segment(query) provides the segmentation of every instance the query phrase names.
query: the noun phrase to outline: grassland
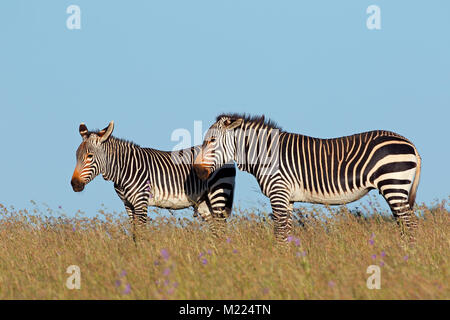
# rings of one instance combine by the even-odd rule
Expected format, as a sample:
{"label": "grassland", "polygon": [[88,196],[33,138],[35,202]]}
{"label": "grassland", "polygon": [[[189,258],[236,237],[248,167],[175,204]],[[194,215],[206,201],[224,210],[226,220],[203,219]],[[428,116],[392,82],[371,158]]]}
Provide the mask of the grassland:
{"label": "grassland", "polygon": [[[237,210],[227,227],[226,235],[220,239],[214,239],[203,223],[177,215],[169,218],[158,217],[154,212],[150,212],[151,219],[136,246],[129,234],[130,227],[124,214],[113,214],[100,210],[96,217],[87,218],[81,213],[72,218],[51,209],[18,210],[0,205],[0,299],[450,299],[449,276],[450,252],[449,248],[450,218],[446,200],[429,207],[422,205],[417,208],[420,219],[416,245],[410,248],[402,242],[396,224],[390,216],[380,214],[377,205],[362,209],[364,216],[355,215],[343,207],[330,209],[324,207],[310,208],[302,212],[306,217],[296,227],[287,247],[283,249],[274,244],[271,222],[264,210]],[[81,289],[70,290],[66,287],[67,269],[71,265],[79,266],[81,273]],[[366,272],[369,265],[381,266],[381,289],[367,289],[366,282],[369,276]]]}

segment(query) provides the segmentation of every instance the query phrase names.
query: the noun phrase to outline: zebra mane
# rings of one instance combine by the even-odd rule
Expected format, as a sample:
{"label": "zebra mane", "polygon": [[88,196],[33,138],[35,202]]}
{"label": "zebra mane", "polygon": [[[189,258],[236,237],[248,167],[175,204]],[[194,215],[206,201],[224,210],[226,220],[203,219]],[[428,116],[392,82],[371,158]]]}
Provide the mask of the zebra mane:
{"label": "zebra mane", "polygon": [[221,114],[217,116],[216,121],[219,121],[221,118],[226,117],[232,119],[237,119],[241,118],[246,122],[251,122],[261,124],[270,128],[277,129],[281,131],[283,129],[273,121],[270,119],[266,119],[264,115],[260,115],[260,116],[256,115],[252,116],[253,115],[234,113],[229,113],[227,114]]}
{"label": "zebra mane", "polygon": [[[119,144],[124,144],[131,145],[136,147],[140,147],[140,145],[130,140],[119,138],[112,135],[111,134],[110,139],[112,139],[116,142],[121,143]],[[102,130],[97,129],[88,132],[88,136],[90,136],[90,134],[97,134]]]}

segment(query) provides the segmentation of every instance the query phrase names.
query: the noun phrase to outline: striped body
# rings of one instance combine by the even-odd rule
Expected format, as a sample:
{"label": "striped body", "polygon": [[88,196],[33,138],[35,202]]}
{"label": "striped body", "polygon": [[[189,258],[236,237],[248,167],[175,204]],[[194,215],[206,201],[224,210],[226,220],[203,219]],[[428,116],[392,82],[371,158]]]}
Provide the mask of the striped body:
{"label": "striped body", "polygon": [[321,139],[283,131],[272,123],[260,118],[253,118],[237,115],[221,115],[209,130],[204,141],[202,152],[196,160],[195,168],[200,178],[208,178],[221,164],[232,160],[236,161],[238,168],[255,176],[263,193],[270,198],[275,226],[275,233],[278,240],[285,241],[292,227],[292,210],[294,202],[303,202],[334,205],[350,203],[359,199],[373,189],[378,189],[388,203],[394,215],[408,230],[415,226],[412,210],[420,175],[420,157],[414,145],[407,139],[393,132],[378,130],[332,139]]}
{"label": "striped body", "polygon": [[193,169],[193,161],[200,150],[199,146],[172,152],[162,151],[150,148],[142,148],[134,143],[111,136],[113,123],[102,131],[94,132],[89,132],[84,124],[80,125],[80,133],[83,140],[77,151],[77,164],[71,181],[74,191],[82,191],[84,186],[101,173],[105,180],[113,181],[116,192],[124,203],[127,212],[133,222],[146,223],[148,206],[152,206],[169,209],[180,209],[193,207],[196,216],[198,212],[202,218],[212,224],[216,221],[224,222],[231,212],[232,206],[236,170],[233,164],[225,165],[205,181],[198,178]]}
{"label": "striped body", "polygon": [[297,201],[335,205],[348,203],[359,199],[373,189],[378,189],[385,197],[400,197],[406,200],[413,181],[418,160],[415,148],[408,140],[392,132],[386,131],[372,131],[344,137],[331,139],[322,139],[284,132],[280,134],[280,171],[282,179],[286,181],[291,191],[289,201],[293,202]]}
{"label": "striped body", "polygon": [[170,152],[147,148],[141,148],[127,143],[126,148],[133,148],[125,152],[116,146],[117,142],[112,139],[110,143],[115,144],[113,155],[115,159],[107,173],[103,174],[105,179],[114,181],[114,186],[119,196],[125,203],[129,202],[135,207],[142,207],[151,206],[168,209],[181,209],[193,207],[196,213],[198,212],[203,219],[209,220],[214,212],[218,214],[225,210],[228,216],[231,211],[235,177],[236,171],[233,165],[225,165],[206,181],[199,180],[192,166],[193,161],[200,150],[199,146],[174,152]]}

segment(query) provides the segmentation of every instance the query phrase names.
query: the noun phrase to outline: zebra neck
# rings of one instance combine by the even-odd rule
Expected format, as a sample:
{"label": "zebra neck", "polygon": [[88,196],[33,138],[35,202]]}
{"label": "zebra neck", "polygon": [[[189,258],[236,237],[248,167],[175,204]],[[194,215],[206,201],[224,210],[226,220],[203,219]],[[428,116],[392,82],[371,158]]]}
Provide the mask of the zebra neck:
{"label": "zebra neck", "polygon": [[126,175],[125,169],[130,161],[132,157],[136,157],[138,153],[137,150],[141,148],[131,142],[114,138],[115,137],[111,137],[108,141],[105,146],[106,150],[106,158],[105,169],[102,173],[105,180],[113,181],[116,185],[122,186],[125,173]]}
{"label": "zebra neck", "polygon": [[242,130],[235,135],[235,142],[236,148],[235,155],[235,159],[238,169],[245,171],[255,176],[258,181],[259,182],[269,175],[272,175],[278,172],[279,160],[279,136],[280,132],[278,128],[273,128],[264,126],[260,127],[245,124]]}

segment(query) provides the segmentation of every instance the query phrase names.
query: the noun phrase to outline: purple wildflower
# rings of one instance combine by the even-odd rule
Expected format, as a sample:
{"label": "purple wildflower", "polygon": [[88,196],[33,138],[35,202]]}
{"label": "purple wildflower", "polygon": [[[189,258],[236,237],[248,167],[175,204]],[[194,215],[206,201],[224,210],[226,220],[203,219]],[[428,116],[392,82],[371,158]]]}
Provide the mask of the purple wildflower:
{"label": "purple wildflower", "polygon": [[370,245],[374,245],[374,240],[372,239],[370,239],[369,242]]}
{"label": "purple wildflower", "polygon": [[210,249],[208,249],[207,253],[209,254],[207,255],[212,255],[212,250]]}
{"label": "purple wildflower", "polygon": [[200,258],[205,254],[201,252],[199,255],[199,259]]}
{"label": "purple wildflower", "polygon": [[334,287],[335,286],[335,282],[331,280],[328,282],[328,286],[330,287]]}
{"label": "purple wildflower", "polygon": [[174,288],[177,288],[178,286],[178,282],[174,282],[173,285]]}
{"label": "purple wildflower", "polygon": [[165,260],[169,259],[169,253],[166,249],[162,249],[160,252],[162,256]]}
{"label": "purple wildflower", "polygon": [[76,230],[75,225],[72,229],[73,232],[77,231]]}
{"label": "purple wildflower", "polygon": [[372,254],[374,255],[371,255],[371,257],[374,261],[376,258],[376,254]]}
{"label": "purple wildflower", "polygon": [[382,261],[380,263],[381,268],[382,267],[386,264]]}
{"label": "purple wildflower", "polygon": [[263,294],[268,294],[269,293],[269,289],[267,287],[263,289]]}
{"label": "purple wildflower", "polygon": [[234,253],[238,253],[238,250],[237,249],[233,249],[232,253],[233,252]]}
{"label": "purple wildflower", "polygon": [[119,280],[115,280],[115,286],[118,287],[121,285],[121,281]]}
{"label": "purple wildflower", "polygon": [[173,288],[169,288],[167,291],[168,294],[170,295],[174,293],[174,288],[172,287]]}
{"label": "purple wildflower", "polygon": [[410,256],[406,255],[403,257],[404,261],[406,261],[410,258],[408,257]]}
{"label": "purple wildflower", "polygon": [[228,237],[226,240],[227,243],[230,243],[231,241],[232,240]]}
{"label": "purple wildflower", "polygon": [[126,271],[124,270],[122,270],[120,274],[120,277],[123,277],[127,275]]}
{"label": "purple wildflower", "polygon": [[168,276],[170,273],[170,268],[165,268],[163,272],[164,277],[165,276]]}
{"label": "purple wildflower", "polygon": [[204,257],[201,261],[202,264],[205,265],[208,263],[207,259],[205,258]]}
{"label": "purple wildflower", "polygon": [[127,284],[124,291],[123,290],[123,294],[129,294],[131,291],[131,285],[129,284]]}
{"label": "purple wildflower", "polygon": [[295,244],[296,246],[300,246],[300,239],[298,238],[295,239]]}
{"label": "purple wildflower", "polygon": [[381,257],[385,257],[386,255],[385,251],[382,251],[380,255]]}
{"label": "purple wildflower", "polygon": [[287,238],[287,242],[292,242],[294,238],[292,237],[294,236],[288,236]]}

